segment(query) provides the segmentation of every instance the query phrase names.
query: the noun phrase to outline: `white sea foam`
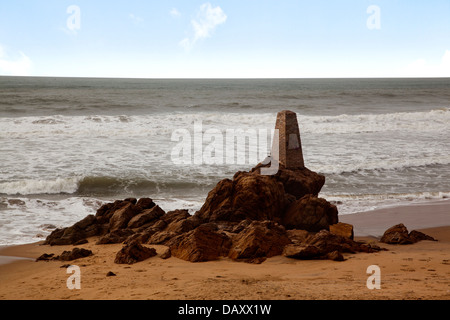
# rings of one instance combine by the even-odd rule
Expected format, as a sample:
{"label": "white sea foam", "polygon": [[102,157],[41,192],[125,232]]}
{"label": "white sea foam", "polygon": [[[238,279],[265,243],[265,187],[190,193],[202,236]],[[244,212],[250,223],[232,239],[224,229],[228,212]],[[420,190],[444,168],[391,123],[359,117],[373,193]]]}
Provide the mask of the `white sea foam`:
{"label": "white sea foam", "polygon": [[[123,135],[142,136],[166,135],[178,128],[191,128],[195,121],[202,121],[205,129],[212,127],[217,128],[255,128],[272,129],[275,123],[276,113],[264,113],[258,114],[238,113],[202,112],[194,112],[190,113],[157,113],[152,115],[130,116],[121,115],[117,116],[100,115],[96,116],[64,116],[58,115],[43,117],[0,118],[0,125],[3,129],[0,133],[0,137],[24,137],[32,135],[41,137],[57,135],[80,136],[92,135],[107,136],[119,136]],[[449,129],[450,117],[450,108],[443,108],[434,110],[421,112],[349,115],[345,114],[336,116],[307,116],[298,114],[298,119],[301,131],[306,133],[323,134],[333,133],[335,134],[400,131],[405,132],[436,132]]]}
{"label": "white sea foam", "polygon": [[17,181],[7,182],[0,182],[0,194],[15,195],[49,194],[57,194],[64,193],[71,194],[76,192],[78,188],[81,178],[74,177],[70,178],[59,178],[52,180],[41,180],[43,179],[35,180],[29,179]]}

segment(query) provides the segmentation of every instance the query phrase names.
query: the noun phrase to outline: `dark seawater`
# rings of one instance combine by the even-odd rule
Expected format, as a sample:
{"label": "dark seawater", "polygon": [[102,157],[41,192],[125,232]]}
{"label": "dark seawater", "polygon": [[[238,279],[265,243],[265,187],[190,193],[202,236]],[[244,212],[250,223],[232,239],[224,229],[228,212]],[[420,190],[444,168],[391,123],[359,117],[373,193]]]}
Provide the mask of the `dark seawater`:
{"label": "dark seawater", "polygon": [[[227,130],[248,130],[269,131],[274,128],[277,111],[288,109],[296,112],[300,127],[306,167],[325,175],[327,180],[321,196],[337,203],[340,214],[369,210],[375,207],[450,197],[450,79],[324,79],[228,80],[162,80],[0,77],[0,244],[31,242],[37,234],[47,235],[44,224],[68,225],[95,211],[102,202],[127,197],[151,196],[163,209],[188,208],[193,212],[201,206],[209,190],[222,178],[231,178],[236,171],[250,169],[268,153],[261,146],[257,158],[247,156],[245,163],[229,162],[177,164],[172,153],[180,141],[173,136],[178,131],[191,133],[193,150],[198,140],[194,133],[196,124],[201,124],[201,133],[218,132],[224,135]],[[203,153],[212,142],[204,136],[200,143]]]}

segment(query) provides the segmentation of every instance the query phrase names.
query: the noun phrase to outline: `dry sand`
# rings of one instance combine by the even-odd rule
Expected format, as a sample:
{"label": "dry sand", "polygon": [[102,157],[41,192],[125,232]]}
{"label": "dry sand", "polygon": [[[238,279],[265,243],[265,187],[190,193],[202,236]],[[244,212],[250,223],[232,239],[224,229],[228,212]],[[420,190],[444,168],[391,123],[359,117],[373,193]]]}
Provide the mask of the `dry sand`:
{"label": "dry sand", "polygon": [[[52,247],[36,244],[8,247],[0,250],[0,255],[33,258],[0,265],[0,299],[72,299],[115,299],[190,300],[211,299],[215,300],[232,299],[244,300],[263,299],[267,300],[340,299],[370,300],[375,299],[435,299],[450,300],[450,223],[444,224],[450,217],[448,201],[426,205],[392,208],[370,213],[341,217],[341,221],[354,221],[357,236],[359,230],[377,235],[392,225],[402,222],[411,230],[411,226],[419,225],[418,229],[434,237],[440,241],[424,241],[411,245],[402,246],[378,244],[389,250],[376,253],[345,254],[346,261],[338,262],[325,260],[315,261],[299,261],[280,256],[271,258],[259,265],[236,262],[226,259],[202,263],[190,263],[173,257],[165,261],[157,256],[133,265],[118,265],[113,263],[115,255],[123,245],[94,245],[95,238],[80,247],[91,249],[95,255],[71,262],[81,268],[81,290],[69,290],[65,284],[69,276],[63,262],[33,262],[42,252],[59,254],[64,250],[71,250],[73,246]],[[381,271],[381,289],[368,290],[366,283],[369,276],[366,272],[369,265],[378,265]],[[420,227],[424,214],[427,218],[426,229]],[[363,240],[378,242],[374,237],[358,237]],[[160,253],[164,250],[164,246],[152,246]],[[106,277],[109,271],[115,272],[116,276]],[[401,212],[408,214],[395,214]]]}

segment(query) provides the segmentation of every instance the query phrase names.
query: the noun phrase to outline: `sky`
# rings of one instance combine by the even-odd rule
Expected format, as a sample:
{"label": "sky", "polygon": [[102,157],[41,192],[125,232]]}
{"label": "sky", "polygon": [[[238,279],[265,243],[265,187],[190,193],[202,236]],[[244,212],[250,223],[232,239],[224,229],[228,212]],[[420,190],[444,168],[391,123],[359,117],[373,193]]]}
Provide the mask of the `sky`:
{"label": "sky", "polygon": [[6,0],[0,2],[0,75],[75,77],[166,78],[288,78],[405,77],[450,77],[450,0],[342,0],[338,1],[268,0],[172,0],[164,1],[142,0],[112,1],[94,0]]}

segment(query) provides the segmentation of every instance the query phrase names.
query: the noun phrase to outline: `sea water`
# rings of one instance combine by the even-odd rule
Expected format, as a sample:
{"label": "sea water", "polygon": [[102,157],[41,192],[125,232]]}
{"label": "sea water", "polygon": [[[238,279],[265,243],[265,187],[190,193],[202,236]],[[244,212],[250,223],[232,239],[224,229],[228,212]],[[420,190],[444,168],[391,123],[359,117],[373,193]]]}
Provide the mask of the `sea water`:
{"label": "sea water", "polygon": [[173,151],[178,142],[173,139],[174,131],[181,129],[193,133],[195,124],[201,123],[203,132],[212,129],[225,134],[226,130],[273,130],[278,111],[291,110],[297,113],[305,162],[309,169],[325,175],[326,182],[320,195],[336,204],[340,214],[349,214],[386,206],[450,197],[450,79],[273,79],[173,80],[0,77],[0,245],[25,243],[43,239],[55,227],[68,226],[94,212],[105,202],[131,197],[150,197],[166,211],[185,208],[193,213],[201,207],[208,193],[221,179],[230,178],[239,170],[250,170],[256,163],[227,162],[211,164],[200,163],[178,164],[173,161]]}

